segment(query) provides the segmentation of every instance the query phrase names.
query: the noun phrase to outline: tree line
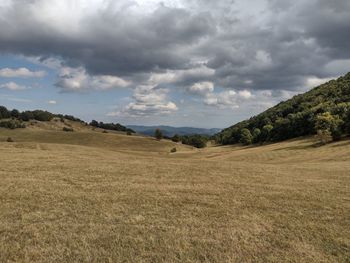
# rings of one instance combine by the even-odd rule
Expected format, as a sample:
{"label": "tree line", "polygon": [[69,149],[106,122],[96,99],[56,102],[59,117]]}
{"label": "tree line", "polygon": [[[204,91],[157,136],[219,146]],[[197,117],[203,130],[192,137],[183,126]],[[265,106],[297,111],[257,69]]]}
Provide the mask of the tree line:
{"label": "tree line", "polygon": [[324,143],[334,140],[338,140],[343,136],[350,135],[350,72],[344,76],[319,86],[306,93],[294,96],[292,99],[282,102],[260,114],[249,119],[238,123],[222,131],[214,137],[217,143],[224,144],[233,144],[240,143],[245,145],[268,142],[276,142],[307,135],[312,135],[317,134],[321,142]]}
{"label": "tree line", "polygon": [[95,120],[92,120],[89,125],[94,127],[103,129],[108,130],[120,131],[129,133],[135,133],[135,131],[122,125],[118,123],[114,124],[115,123],[107,123],[99,122]]}
{"label": "tree line", "polygon": [[181,142],[183,144],[189,145],[198,148],[203,148],[207,146],[207,142],[209,141],[209,137],[204,135],[195,134],[191,135],[185,135],[181,136],[177,134],[176,134],[172,137],[163,136],[163,134],[161,130],[160,129],[156,129],[155,132],[154,137],[159,140],[164,139],[162,138],[171,140],[177,143]]}

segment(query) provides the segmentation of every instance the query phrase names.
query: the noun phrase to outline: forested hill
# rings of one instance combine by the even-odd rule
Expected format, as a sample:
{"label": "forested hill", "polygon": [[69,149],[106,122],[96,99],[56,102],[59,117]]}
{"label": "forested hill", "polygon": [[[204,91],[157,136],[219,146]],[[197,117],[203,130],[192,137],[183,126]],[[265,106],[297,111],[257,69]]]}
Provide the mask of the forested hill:
{"label": "forested hill", "polygon": [[[56,118],[60,119],[60,121],[64,123],[65,120],[69,120],[71,121],[83,123],[88,126],[84,121],[71,115],[56,114],[46,111],[42,110],[26,111],[21,112],[16,109],[9,110],[5,107],[0,105],[0,127],[5,128],[13,129],[20,128],[25,128],[27,123],[28,122],[33,120],[37,121],[48,122]],[[126,127],[120,124],[98,122],[94,120],[90,123],[90,126],[107,130],[122,131],[122,132],[135,133],[133,130]]]}
{"label": "forested hill", "polygon": [[334,140],[340,139],[342,136],[350,134],[350,72],[344,76],[321,85],[303,94],[297,95],[286,101],[282,102],[258,115],[244,121],[238,123],[222,131],[216,135],[217,142],[223,144],[234,144],[240,142],[244,144],[259,143],[267,141],[275,142],[307,135],[318,134],[322,137],[329,137]]}

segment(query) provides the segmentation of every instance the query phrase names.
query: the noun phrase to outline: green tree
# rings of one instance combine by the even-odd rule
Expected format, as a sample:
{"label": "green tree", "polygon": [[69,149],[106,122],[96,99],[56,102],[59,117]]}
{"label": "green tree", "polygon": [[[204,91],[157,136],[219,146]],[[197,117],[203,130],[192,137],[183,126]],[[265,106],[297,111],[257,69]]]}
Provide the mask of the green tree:
{"label": "green tree", "polygon": [[245,128],[241,130],[240,143],[242,143],[244,145],[248,145],[252,144],[253,140],[253,137],[251,133],[248,129]]}
{"label": "green tree", "polygon": [[343,122],[339,117],[338,115],[333,115],[329,112],[324,112],[324,113],[317,115],[315,121],[315,128],[317,132],[318,137],[321,143],[325,144],[325,143],[329,142],[329,134],[333,138],[331,139],[336,140],[340,139],[342,134],[341,127],[343,123]]}
{"label": "green tree", "polygon": [[261,130],[259,128],[255,128],[253,131],[252,135],[253,137],[253,143],[256,143],[260,141]]}
{"label": "green tree", "polygon": [[154,136],[157,140],[161,140],[163,137],[163,135],[160,129],[156,129],[155,132]]}
{"label": "green tree", "polygon": [[20,114],[20,113],[17,109],[13,109],[11,112],[11,117],[18,119]]}
{"label": "green tree", "polygon": [[181,139],[179,135],[177,134],[176,134],[172,137],[172,141],[175,142],[180,142]]}
{"label": "green tree", "polygon": [[0,106],[0,119],[4,119],[9,118],[11,117],[10,113],[7,109],[6,107],[2,106]]}
{"label": "green tree", "polygon": [[268,141],[270,139],[272,130],[273,130],[273,126],[270,124],[265,125],[262,129],[261,136],[261,141]]}

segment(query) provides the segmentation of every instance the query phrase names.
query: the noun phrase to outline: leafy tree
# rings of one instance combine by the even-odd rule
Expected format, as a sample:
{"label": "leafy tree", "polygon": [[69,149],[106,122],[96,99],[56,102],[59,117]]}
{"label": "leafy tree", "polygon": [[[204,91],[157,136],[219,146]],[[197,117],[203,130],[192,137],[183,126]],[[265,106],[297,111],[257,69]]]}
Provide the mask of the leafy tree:
{"label": "leafy tree", "polygon": [[10,112],[8,111],[6,107],[2,106],[0,106],[0,119],[4,119],[12,117],[11,116]]}
{"label": "leafy tree", "polygon": [[270,124],[263,126],[260,139],[262,140],[260,141],[268,141],[270,139],[272,130],[273,130],[273,126]]}
{"label": "leafy tree", "polygon": [[11,114],[11,117],[18,119],[20,115],[20,113],[17,109],[13,109],[10,114]]}
{"label": "leafy tree", "polygon": [[28,121],[34,119],[34,116],[32,112],[30,111],[26,111],[21,113],[20,114],[19,118],[24,121]]}
{"label": "leafy tree", "polygon": [[99,123],[95,120],[92,120],[90,123],[90,125],[94,127],[98,127]]}
{"label": "leafy tree", "polygon": [[161,140],[163,137],[163,135],[160,129],[156,129],[155,132],[154,136],[157,140]]}
{"label": "leafy tree", "polygon": [[177,134],[175,134],[172,138],[171,140],[174,142],[180,142],[181,139],[179,135]]}
{"label": "leafy tree", "polygon": [[329,112],[325,112],[316,116],[315,127],[316,130],[321,143],[325,143],[324,137],[326,137],[326,135],[331,134],[333,140],[337,140],[341,138],[341,126],[343,122],[339,117],[338,115],[333,115]]}
{"label": "leafy tree", "polygon": [[204,135],[194,134],[195,135],[190,135],[182,136],[181,139],[182,143],[184,144],[193,146],[197,148],[204,148],[208,145],[207,144],[209,138],[208,137]]}
{"label": "leafy tree", "polygon": [[259,128],[255,128],[253,131],[252,135],[253,137],[253,143],[256,143],[260,141],[261,131]]}
{"label": "leafy tree", "polygon": [[134,133],[136,132],[131,129],[130,129],[118,123],[114,124],[115,123],[109,123],[97,122],[96,120],[92,120],[89,125],[93,127],[99,128],[107,130],[112,130],[126,132]]}
{"label": "leafy tree", "polygon": [[245,128],[241,130],[240,143],[242,143],[244,145],[248,145],[252,144],[253,140],[253,137],[251,133],[248,129]]}

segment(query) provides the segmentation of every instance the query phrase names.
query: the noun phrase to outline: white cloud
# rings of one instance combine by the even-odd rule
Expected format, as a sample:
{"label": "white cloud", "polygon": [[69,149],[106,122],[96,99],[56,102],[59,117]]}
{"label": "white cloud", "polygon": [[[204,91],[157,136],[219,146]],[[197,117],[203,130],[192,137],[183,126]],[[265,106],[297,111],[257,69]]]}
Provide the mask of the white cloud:
{"label": "white cloud", "polygon": [[23,90],[30,89],[30,87],[25,86],[17,84],[18,83],[12,82],[7,82],[9,83],[0,84],[0,88],[7,89],[13,91],[18,91]]}
{"label": "white cloud", "polygon": [[252,95],[250,91],[246,90],[243,90],[238,92],[238,96],[244,99],[248,99],[252,97]]}
{"label": "white cloud", "polygon": [[0,69],[0,77],[13,78],[20,77],[24,78],[35,77],[42,77],[46,75],[46,72],[44,71],[32,71],[26,68],[22,67],[22,68],[15,69],[7,68]]}
{"label": "white cloud", "polygon": [[228,90],[218,93],[211,93],[207,94],[204,100],[204,103],[211,106],[216,106],[220,108],[230,108],[234,109],[239,108],[238,102],[239,102],[237,94],[234,90]]}
{"label": "white cloud", "polygon": [[149,83],[153,85],[162,84],[168,84],[172,83],[174,84],[179,83],[183,83],[192,82],[193,84],[193,81],[209,79],[215,75],[215,70],[207,67],[203,65],[200,65],[193,68],[188,69],[184,70],[168,70],[164,73],[151,73],[149,80]]}
{"label": "white cloud", "polygon": [[148,117],[154,115],[162,115],[169,114],[178,110],[177,106],[174,102],[168,101],[167,97],[168,89],[159,89],[154,86],[150,85],[141,85],[135,89],[133,97],[134,101],[128,104],[125,108],[120,111],[108,113],[107,116],[140,117]]}
{"label": "white cloud", "polygon": [[253,96],[251,92],[247,90],[241,90],[237,92],[233,90],[227,90],[220,92],[215,92],[214,83],[210,82],[201,82],[193,84],[188,90],[192,93],[199,95],[204,97],[204,103],[207,105],[216,106],[220,108],[239,108],[239,103],[245,100],[251,99]]}
{"label": "white cloud", "polygon": [[54,105],[58,103],[54,100],[50,100],[46,102],[49,103],[47,104]]}
{"label": "white cloud", "polygon": [[350,59],[336,59],[338,60],[333,60],[325,65],[325,71],[334,76],[339,76],[349,72],[350,66]]}
{"label": "white cloud", "polygon": [[322,78],[314,77],[310,77],[308,78],[307,78],[305,82],[306,82],[305,84],[307,88],[313,88],[325,83],[335,78]]}
{"label": "white cloud", "polygon": [[116,76],[104,75],[100,75],[92,76],[88,74],[84,68],[80,67],[76,68],[66,67],[62,67],[60,70],[58,83],[57,81],[56,86],[60,87],[64,91],[74,91],[79,92],[89,90],[107,90],[115,88],[124,88],[130,85],[132,83]]}
{"label": "white cloud", "polygon": [[214,84],[211,82],[199,82],[201,83],[196,83],[189,88],[189,91],[192,93],[201,95],[205,95],[214,91]]}

